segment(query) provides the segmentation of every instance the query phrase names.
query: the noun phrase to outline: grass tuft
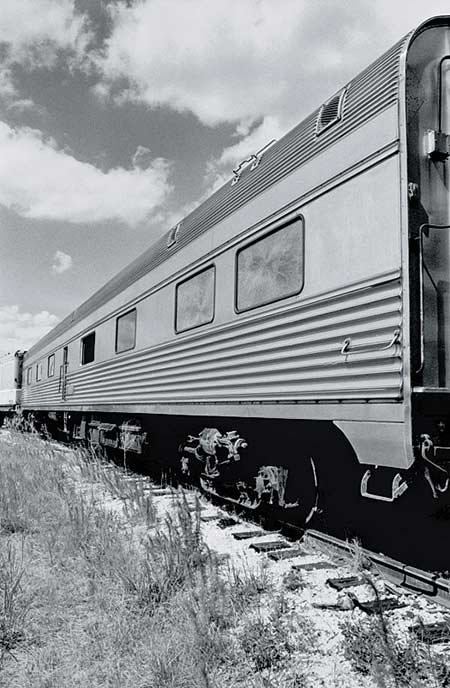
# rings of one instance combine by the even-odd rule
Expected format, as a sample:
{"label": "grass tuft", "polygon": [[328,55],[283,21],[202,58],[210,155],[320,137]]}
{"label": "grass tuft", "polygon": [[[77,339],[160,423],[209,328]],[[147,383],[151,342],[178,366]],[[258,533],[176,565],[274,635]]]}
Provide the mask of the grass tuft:
{"label": "grass tuft", "polygon": [[16,544],[9,539],[0,553],[0,668],[7,654],[13,655],[13,650],[26,636],[25,631],[27,619],[33,603],[33,598],[25,589],[23,584],[25,574],[23,540]]}
{"label": "grass tuft", "polygon": [[[162,521],[158,520],[152,491],[144,479],[107,463],[92,451],[71,450],[43,440],[36,432],[25,436],[11,429],[1,435],[0,474],[0,655],[1,681],[10,688],[73,688],[110,686],[119,688],[220,688],[224,686],[264,685],[261,668],[281,666],[298,631],[291,626],[290,612],[284,601],[273,602],[273,586],[264,567],[234,567],[209,550],[201,535],[200,503],[189,493],[173,490],[173,506]],[[270,639],[281,642],[278,650],[270,649]],[[260,611],[270,606],[268,616]]]}
{"label": "grass tuft", "polygon": [[[440,688],[450,685],[450,660],[442,656],[420,641],[416,636],[409,632],[399,635],[387,616],[383,611],[380,603],[379,609],[373,617],[348,620],[341,623],[344,654],[358,674],[371,675],[382,688],[398,688],[412,685],[416,688]],[[371,577],[366,574],[365,579],[372,589],[376,599],[380,600],[378,591]]]}

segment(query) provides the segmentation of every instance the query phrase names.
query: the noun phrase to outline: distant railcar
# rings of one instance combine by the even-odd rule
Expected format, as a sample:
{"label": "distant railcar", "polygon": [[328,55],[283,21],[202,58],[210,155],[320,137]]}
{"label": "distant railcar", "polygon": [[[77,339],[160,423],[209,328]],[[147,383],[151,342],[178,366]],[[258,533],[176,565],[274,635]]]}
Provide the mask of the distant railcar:
{"label": "distant railcar", "polygon": [[232,179],[34,345],[24,358],[23,409],[66,436],[146,456],[148,462],[166,463],[243,508],[270,510],[289,523],[306,524],[314,518],[330,531],[361,536],[369,546],[380,546],[371,526],[376,521],[384,532],[384,551],[395,551],[393,531],[403,536],[408,560],[421,563],[421,549],[411,538],[417,512],[434,523],[431,538],[448,537],[448,525],[435,515],[448,509],[448,462],[450,458],[450,328],[449,323],[450,227],[450,17],[436,17],[422,24],[334,95],[284,137],[237,166]]}
{"label": "distant railcar", "polygon": [[12,354],[7,354],[0,356],[0,421],[2,421],[5,415],[13,411],[19,406],[21,398],[22,370],[23,352],[18,351]]}

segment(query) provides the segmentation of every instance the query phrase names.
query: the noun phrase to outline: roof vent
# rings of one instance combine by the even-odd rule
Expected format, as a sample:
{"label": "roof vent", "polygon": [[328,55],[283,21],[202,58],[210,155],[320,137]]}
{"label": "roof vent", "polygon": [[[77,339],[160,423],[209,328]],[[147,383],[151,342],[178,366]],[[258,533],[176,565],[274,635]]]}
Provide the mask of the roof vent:
{"label": "roof vent", "polygon": [[178,234],[181,226],[181,222],[180,222],[172,228],[169,233],[167,240],[167,247],[168,249],[175,245],[177,243],[178,239]]}
{"label": "roof vent", "polygon": [[342,119],[344,102],[347,89],[345,88],[324,103],[320,109],[317,120],[315,134],[317,136]]}

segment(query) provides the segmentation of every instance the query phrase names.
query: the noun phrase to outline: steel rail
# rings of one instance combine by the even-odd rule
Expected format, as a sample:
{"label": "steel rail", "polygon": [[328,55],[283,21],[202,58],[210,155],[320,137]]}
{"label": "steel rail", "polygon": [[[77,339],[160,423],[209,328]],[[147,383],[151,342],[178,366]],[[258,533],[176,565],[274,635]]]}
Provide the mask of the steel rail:
{"label": "steel rail", "polygon": [[[419,594],[445,607],[450,608],[450,579],[443,579],[440,574],[425,571],[403,563],[380,553],[376,553],[361,547],[362,554],[370,560],[383,578],[408,592]],[[313,529],[307,529],[304,533],[313,539],[337,549],[351,553],[352,549],[351,543],[343,541],[335,537]]]}
{"label": "steel rail", "polygon": [[[402,589],[407,593],[414,593],[423,596],[433,602],[450,609],[450,578],[443,578],[440,573],[428,572],[406,564],[380,553],[373,552],[361,546],[359,550],[364,557],[371,561],[382,578]],[[353,550],[352,543],[311,528],[304,528],[277,521],[280,528],[279,533],[284,533],[288,540],[301,542],[306,536],[333,549],[351,555]],[[217,495],[208,494],[197,485],[187,482],[181,481],[180,485],[197,492],[208,499],[211,503],[227,510],[235,511],[236,505]],[[238,517],[247,521],[256,523],[252,515],[240,512]],[[268,522],[264,520],[256,522],[266,530]],[[64,445],[71,445],[71,442],[58,441]],[[143,475],[139,469],[135,468],[137,474]]]}

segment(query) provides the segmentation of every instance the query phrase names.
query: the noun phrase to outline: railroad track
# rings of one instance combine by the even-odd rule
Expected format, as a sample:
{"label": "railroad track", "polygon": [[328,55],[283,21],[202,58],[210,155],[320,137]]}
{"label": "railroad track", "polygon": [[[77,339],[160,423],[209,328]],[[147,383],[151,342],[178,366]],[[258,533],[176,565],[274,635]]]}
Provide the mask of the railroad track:
{"label": "railroad track", "polygon": [[[435,646],[436,652],[447,656],[450,651],[450,581],[432,573],[417,569],[390,558],[313,529],[307,529],[303,534],[281,527],[263,526],[251,520],[251,515],[231,511],[232,507],[217,498],[212,499],[197,487],[190,485],[182,497],[184,503],[193,511],[197,511],[201,522],[203,539],[209,548],[217,553],[219,562],[223,556],[233,568],[239,565],[241,556],[245,571],[255,566],[255,571],[266,569],[269,579],[273,582],[275,594],[282,593],[299,618],[308,617],[319,633],[324,657],[333,647],[333,652],[340,657],[341,623],[361,623],[361,615],[376,616],[385,624],[385,613],[389,626],[406,635],[413,633],[420,642]],[[163,487],[135,467],[133,471],[126,471],[126,480],[145,482],[144,489],[152,493],[156,508],[162,518],[173,507],[177,489],[173,487]]]}
{"label": "railroad track", "polygon": [[[320,547],[326,547],[331,555],[329,564],[320,560],[318,564],[319,568],[336,568],[334,560],[339,562],[343,557],[349,559],[353,556],[354,544],[311,528],[305,530],[282,523],[276,524],[279,528],[277,539],[262,543],[261,535],[271,529],[273,522],[267,521],[270,525],[264,529],[263,521],[256,523],[251,512],[236,513],[236,506],[215,495],[207,493],[197,486],[182,482],[182,486],[199,494],[209,502],[234,514],[228,521],[229,527],[244,523],[252,523],[259,530],[237,532],[233,534],[238,539],[248,540],[249,547],[276,560],[282,558],[295,560],[297,569],[302,570],[301,556],[305,553],[301,546],[306,540],[312,541]],[[404,563],[381,553],[376,553],[358,545],[359,556],[371,564],[373,570],[383,579],[395,587],[394,593],[415,593],[450,610],[450,578],[444,578],[439,573],[429,572]],[[351,586],[353,576],[348,576],[348,581],[342,580],[342,590]],[[306,562],[304,571],[316,568],[312,563]],[[222,520],[226,527],[226,518],[215,518],[211,520]],[[138,467],[134,465],[133,470],[142,475]],[[281,536],[281,532],[288,535]]]}
{"label": "railroad track", "polygon": [[[372,569],[381,577],[406,594],[413,593],[423,596],[431,601],[450,609],[450,578],[445,578],[439,573],[429,572],[404,563],[381,553],[376,553],[358,545],[359,556],[371,564]],[[281,532],[285,530],[291,534],[280,540],[275,540],[273,552],[268,546],[263,550],[269,555],[293,558],[304,540],[309,539],[321,546],[325,546],[330,552],[331,559],[351,558],[354,551],[354,545],[348,542],[314,529],[310,528],[303,531],[299,528],[286,528],[285,524],[280,524]],[[230,507],[216,496],[214,502],[228,509]],[[252,520],[252,515],[245,514],[244,521]],[[205,498],[211,501],[210,495],[200,492]],[[242,518],[241,514],[236,518]]]}
{"label": "railroad track", "polygon": [[[450,608],[450,580],[443,578],[438,574],[427,572],[405,564],[379,553],[375,553],[361,547],[361,554],[371,562],[382,577],[406,592],[410,592],[422,595],[443,606]],[[312,529],[307,531],[308,536],[314,540],[336,549],[336,551],[351,552],[349,544],[329,535]]]}
{"label": "railroad track", "polygon": [[[292,560],[294,569],[306,572],[319,569],[330,570],[329,583],[339,591],[367,584],[368,575],[345,575],[333,580],[332,571],[348,564],[354,555],[355,549],[354,545],[313,529],[308,529],[300,539],[296,540],[287,539],[280,531],[268,531],[259,525],[258,530],[246,530],[232,532],[235,539],[248,541],[250,547],[259,553],[263,553],[273,560]],[[374,574],[391,584],[387,588],[396,595],[412,593],[426,598],[432,602],[450,609],[450,581],[439,576],[407,565],[381,554],[372,552],[358,545],[358,558],[364,562],[364,568],[370,568],[370,575]],[[219,526],[225,528],[248,524],[248,520],[243,521],[238,517],[222,517],[218,516],[204,516],[207,521],[216,520]],[[310,562],[311,553],[310,543],[318,544],[318,550],[327,555],[325,559],[321,558]],[[266,535],[274,535],[274,540],[264,541],[260,539]],[[390,597],[385,607],[394,606]],[[368,606],[365,611],[372,611]],[[383,599],[380,604],[383,608]]]}
{"label": "railroad track", "polygon": [[[216,511],[200,517],[206,523],[212,523],[229,532],[229,541],[234,540],[275,563],[273,574],[283,579],[289,571],[300,576],[303,584],[311,587],[312,605],[318,613],[331,614],[334,620],[327,616],[324,624],[336,624],[343,613],[356,609],[367,615],[378,615],[380,620],[385,613],[394,614],[391,619],[394,623],[415,634],[422,643],[436,645],[447,654],[450,648],[450,582],[435,574],[411,567],[393,559],[312,529],[306,530],[301,538],[294,540],[283,535],[281,530],[269,531],[260,526],[211,504],[206,496],[207,501]],[[280,568],[278,562],[285,567]]]}
{"label": "railroad track", "polygon": [[[220,508],[220,512],[214,515],[203,516],[202,521],[216,521],[221,528],[233,528],[233,539],[246,541],[249,547],[258,553],[264,554],[274,561],[291,560],[294,570],[306,572],[321,569],[330,571],[329,582],[333,585],[334,580],[337,590],[355,589],[367,583],[367,576],[344,575],[333,579],[333,571],[340,567],[346,559],[348,563],[354,555],[355,546],[351,543],[311,528],[304,530],[279,524],[280,529],[270,531],[259,523],[255,523],[251,514],[236,513],[235,507],[219,497],[210,495],[190,483],[182,485],[205,499],[210,504]],[[366,562],[370,562],[371,572],[391,585],[390,592],[397,596],[402,593],[418,595],[445,608],[450,609],[450,580],[437,573],[429,572],[406,564],[380,553],[373,552],[358,545],[358,556]],[[318,548],[327,553],[327,557],[311,561],[310,543],[314,543]],[[155,496],[163,496],[170,493],[172,488],[153,487]],[[132,470],[142,478],[142,473],[135,465]],[[393,604],[392,599],[388,598],[386,608]],[[266,540],[269,535],[274,535],[272,540]],[[365,610],[370,612],[370,605]],[[67,447],[67,443],[60,443]]]}

